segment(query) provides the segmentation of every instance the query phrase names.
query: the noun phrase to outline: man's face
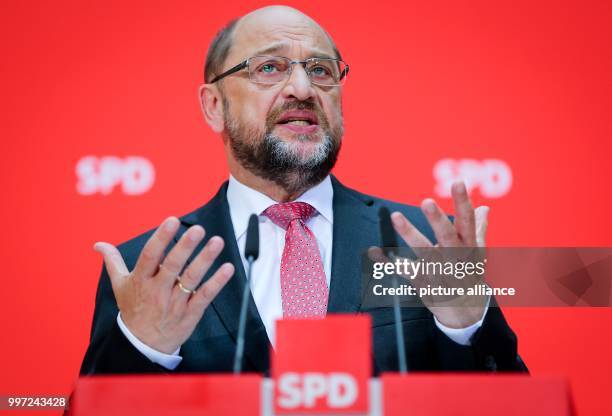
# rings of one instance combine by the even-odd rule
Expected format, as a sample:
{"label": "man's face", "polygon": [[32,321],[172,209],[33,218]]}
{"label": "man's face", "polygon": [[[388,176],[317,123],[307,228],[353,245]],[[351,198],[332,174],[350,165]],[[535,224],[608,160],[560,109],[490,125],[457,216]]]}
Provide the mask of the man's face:
{"label": "man's face", "polygon": [[[248,71],[244,70],[224,79],[222,87],[226,136],[236,160],[256,175],[273,181],[290,191],[313,185],[325,177],[334,165],[338,153],[343,132],[340,87],[325,87],[312,84],[303,67],[294,63],[290,78],[277,84],[269,85],[254,83],[249,78]],[[247,58],[257,55],[283,56],[298,62],[313,57],[336,57],[331,43],[319,26],[303,16],[291,13],[281,17],[278,12],[255,17],[247,16],[236,29],[231,50],[223,69],[227,69]]]}

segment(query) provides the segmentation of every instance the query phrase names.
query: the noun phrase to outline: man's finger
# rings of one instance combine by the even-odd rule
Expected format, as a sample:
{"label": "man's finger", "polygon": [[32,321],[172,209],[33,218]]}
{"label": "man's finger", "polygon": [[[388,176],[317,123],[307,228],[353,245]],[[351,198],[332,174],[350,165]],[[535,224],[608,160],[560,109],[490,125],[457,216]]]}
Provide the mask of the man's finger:
{"label": "man's finger", "polygon": [[224,263],[210,278],[207,282],[202,285],[191,298],[188,303],[187,319],[193,320],[194,324],[198,322],[204,311],[234,274],[234,266],[230,263]]}
{"label": "man's finger", "polygon": [[179,220],[175,217],[169,217],[158,227],[146,243],[140,254],[134,269],[134,277],[151,277],[157,272],[158,266],[163,256],[164,251],[178,230],[179,224]]}
{"label": "man's finger", "polygon": [[486,206],[478,206],[475,211],[476,235],[476,243],[478,247],[486,247],[486,234],[488,226],[488,216],[490,208]]}
{"label": "man's finger", "polygon": [[105,265],[113,287],[123,278],[129,274],[129,271],[118,249],[111,244],[104,242],[98,242],[94,244],[94,250],[102,254]]}
{"label": "man's finger", "polygon": [[460,236],[463,243],[467,246],[474,247],[476,243],[475,220],[475,216],[473,207],[465,185],[463,182],[454,182],[451,188],[451,192],[455,206],[456,215],[454,223],[457,231]]}
{"label": "man's finger", "polygon": [[413,250],[417,256],[424,256],[425,254],[418,248],[430,248],[432,245],[428,238],[423,235],[401,212],[392,212],[391,217],[393,227],[400,236]]}
{"label": "man's finger", "polygon": [[[205,232],[204,228],[198,225],[196,225],[189,228],[181,237],[177,243],[163,260],[159,272],[156,276],[165,287],[169,289],[175,285],[175,281],[177,277],[181,272],[186,262],[202,239],[204,238]],[[183,285],[187,286],[187,283],[183,281]]]}
{"label": "man's finger", "polygon": [[385,254],[382,248],[374,246],[373,247],[369,247],[367,251],[367,255],[370,260],[374,262],[389,262],[391,261]]}
{"label": "man's finger", "polygon": [[[197,287],[204,276],[224,247],[224,242],[222,238],[218,236],[213,236],[206,244],[185,270],[181,276],[181,284],[188,289],[193,289]],[[189,296],[183,290],[178,289],[183,296]]]}
{"label": "man's finger", "polygon": [[439,207],[434,200],[428,198],[422,202],[421,207],[433,230],[438,243],[442,247],[457,247],[461,245],[461,242],[458,237],[457,231],[447,216]]}

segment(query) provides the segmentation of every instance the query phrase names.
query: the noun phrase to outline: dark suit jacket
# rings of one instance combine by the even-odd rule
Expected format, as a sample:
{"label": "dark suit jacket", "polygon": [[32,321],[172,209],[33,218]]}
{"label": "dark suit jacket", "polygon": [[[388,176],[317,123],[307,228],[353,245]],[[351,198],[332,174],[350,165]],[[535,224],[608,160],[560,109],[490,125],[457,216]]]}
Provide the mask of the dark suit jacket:
{"label": "dark suit jacket", "polygon": [[[372,318],[373,350],[373,366],[376,373],[383,371],[397,371],[398,367],[392,308],[361,309],[361,255],[369,246],[381,246],[379,228],[378,209],[386,205],[391,211],[399,210],[433,242],[434,238],[431,228],[419,208],[400,204],[365,195],[345,187],[332,177],[333,191],[333,225],[332,268],[328,307],[328,313],[369,313]],[[232,262],[236,267],[236,273],[208,308],[192,335],[181,347],[182,361],[174,372],[231,372],[236,341],[241,294],[245,283],[245,274],[234,235],[226,195],[227,181],[207,204],[182,218],[177,238],[191,225],[199,224],[207,230],[206,238],[216,235],[222,236],[227,244],[205,279],[223,262]],[[517,339],[505,320],[500,309],[492,306],[488,311],[482,326],[473,337],[471,346],[462,346],[452,341],[436,327],[431,312],[425,308],[402,308],[402,318],[407,350],[408,371],[449,371],[464,370],[487,371],[528,371],[517,354]],[[164,368],[150,361],[131,345],[120,330],[116,322],[118,310],[107,272],[103,268],[98,288],[90,342],[81,369],[81,374],[168,372]],[[269,369],[269,357],[270,343],[252,296],[249,301],[246,334],[244,370],[254,372],[267,373]],[[123,244],[119,248],[129,269],[133,268],[143,246],[153,231],[152,230]]]}

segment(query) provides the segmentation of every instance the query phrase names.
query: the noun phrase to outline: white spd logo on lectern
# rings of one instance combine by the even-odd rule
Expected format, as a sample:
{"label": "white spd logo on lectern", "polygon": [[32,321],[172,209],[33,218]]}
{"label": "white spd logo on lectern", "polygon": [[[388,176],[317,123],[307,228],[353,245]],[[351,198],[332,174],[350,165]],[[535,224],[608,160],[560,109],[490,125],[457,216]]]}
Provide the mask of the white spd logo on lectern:
{"label": "white spd logo on lectern", "polygon": [[281,408],[290,409],[301,407],[308,409],[315,407],[319,400],[323,400],[328,408],[333,409],[340,409],[349,407],[353,405],[357,399],[359,393],[357,383],[354,377],[347,373],[331,373],[327,374],[316,372],[299,373],[295,372],[289,372],[281,375],[278,381],[279,385],[279,391],[278,404]]}
{"label": "white spd logo on lectern", "polygon": [[108,195],[119,185],[122,192],[127,195],[140,195],[150,190],[154,184],[155,178],[155,170],[153,164],[146,158],[139,156],[130,156],[122,158],[114,156],[104,156],[100,157],[92,156],[85,156],[77,162],[75,171],[77,176],[76,190],[81,195],[89,195],[98,194]]}
{"label": "white spd logo on lectern", "polygon": [[436,181],[435,188],[435,192],[439,197],[446,198],[451,198],[451,186],[453,182],[460,180],[464,181],[469,192],[477,188],[483,197],[491,199],[503,197],[509,192],[512,186],[513,178],[512,171],[509,165],[502,160],[496,159],[486,159],[482,160],[470,159],[453,159],[448,158],[440,160],[436,163],[433,169],[433,174]]}

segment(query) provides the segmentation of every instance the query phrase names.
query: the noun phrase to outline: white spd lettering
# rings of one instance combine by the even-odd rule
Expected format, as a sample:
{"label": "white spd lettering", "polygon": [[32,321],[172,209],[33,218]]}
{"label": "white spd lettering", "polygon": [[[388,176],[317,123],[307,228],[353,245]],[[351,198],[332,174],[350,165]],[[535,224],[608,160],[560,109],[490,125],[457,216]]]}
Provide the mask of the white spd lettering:
{"label": "white spd lettering", "polygon": [[309,408],[313,408],[319,400],[325,399],[327,407],[337,409],[349,407],[357,400],[358,394],[358,387],[355,379],[349,373],[331,373],[327,374],[321,373],[297,373],[289,372],[282,375],[279,379],[279,393],[278,403],[280,407],[287,409],[294,409],[300,407]]}
{"label": "white spd lettering", "polygon": [[76,190],[79,195],[90,195],[97,194],[108,195],[119,185],[123,193],[127,195],[140,195],[145,193],[151,189],[155,180],[155,170],[153,164],[146,158],[139,156],[129,156],[124,158],[120,158],[115,156],[86,156],[77,161],[75,172],[77,176]]}
{"label": "white spd lettering", "polygon": [[439,197],[446,198],[451,198],[451,186],[453,182],[460,180],[464,181],[468,192],[478,189],[481,195],[485,198],[493,199],[503,197],[510,191],[513,180],[512,171],[509,165],[504,161],[497,159],[486,159],[482,160],[470,159],[453,159],[447,158],[441,160],[436,163],[433,169],[433,173],[436,183],[434,191]]}

